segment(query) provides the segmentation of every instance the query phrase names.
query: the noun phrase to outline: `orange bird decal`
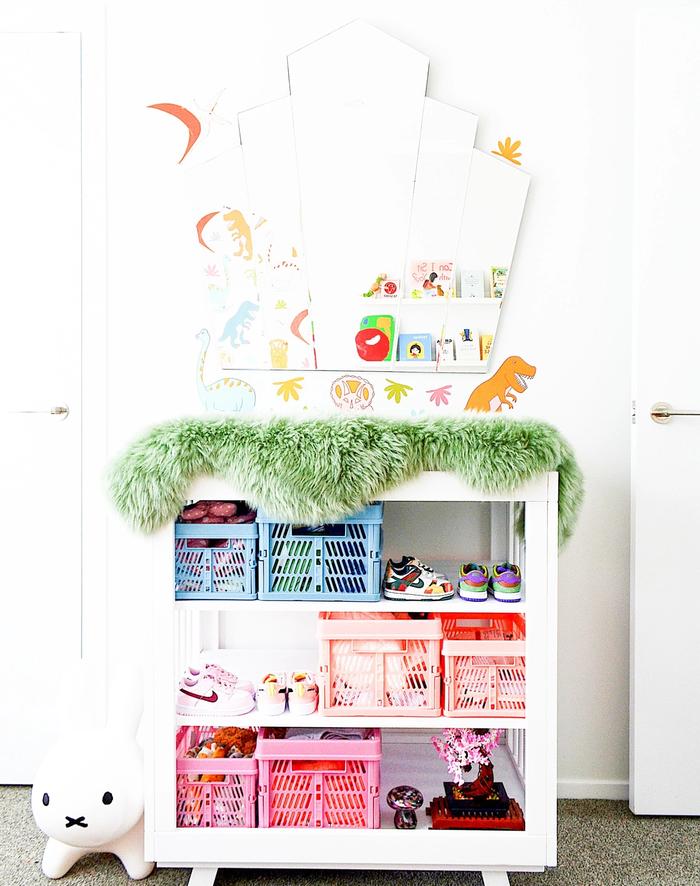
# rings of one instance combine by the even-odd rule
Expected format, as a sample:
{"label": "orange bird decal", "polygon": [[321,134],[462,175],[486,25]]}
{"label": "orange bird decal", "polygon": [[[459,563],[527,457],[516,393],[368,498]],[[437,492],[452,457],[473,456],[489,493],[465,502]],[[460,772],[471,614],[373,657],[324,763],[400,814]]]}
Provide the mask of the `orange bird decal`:
{"label": "orange bird decal", "polygon": [[218,214],[218,210],[214,212],[208,213],[199,219],[196,225],[197,237],[200,244],[205,248],[213,252],[213,251],[203,239],[203,231],[208,222]]}
{"label": "orange bird decal", "polygon": [[160,110],[173,116],[178,119],[187,127],[189,135],[187,145],[183,154],[178,163],[181,163],[185,158],[198,139],[201,133],[201,124],[199,120],[192,112],[180,105],[171,103],[157,103],[147,107]]}

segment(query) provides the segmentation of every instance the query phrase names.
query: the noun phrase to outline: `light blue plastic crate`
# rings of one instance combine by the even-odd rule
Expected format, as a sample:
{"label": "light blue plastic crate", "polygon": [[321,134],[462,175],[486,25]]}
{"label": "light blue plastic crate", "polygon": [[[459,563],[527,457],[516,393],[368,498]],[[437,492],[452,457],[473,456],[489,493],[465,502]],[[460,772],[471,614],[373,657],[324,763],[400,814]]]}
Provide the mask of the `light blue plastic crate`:
{"label": "light blue plastic crate", "polygon": [[[256,599],[256,575],[258,528],[256,524],[197,524],[175,523],[175,600],[187,600]],[[227,541],[225,546],[213,548],[203,548],[187,547],[190,539],[218,539]]]}
{"label": "light blue plastic crate", "polygon": [[375,602],[380,600],[383,503],[376,503],[347,518],[318,526],[297,526],[276,520],[259,510],[257,517],[259,528],[259,599],[269,599],[362,602]]}

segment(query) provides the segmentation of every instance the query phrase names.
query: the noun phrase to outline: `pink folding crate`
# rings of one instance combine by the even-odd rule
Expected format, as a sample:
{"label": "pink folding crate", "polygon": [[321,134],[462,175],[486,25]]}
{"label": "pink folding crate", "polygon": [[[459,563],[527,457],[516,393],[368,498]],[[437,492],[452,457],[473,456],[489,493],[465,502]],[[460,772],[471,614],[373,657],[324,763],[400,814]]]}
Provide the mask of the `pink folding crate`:
{"label": "pink folding crate", "polygon": [[289,737],[276,738],[272,729],[261,727],[255,754],[259,769],[259,827],[337,828],[378,828],[380,824],[379,794],[380,784],[381,736],[379,729],[353,730],[362,734],[362,738],[294,738],[304,730],[288,730]]}
{"label": "pink folding crate", "polygon": [[318,631],[320,650],[319,660],[320,708],[324,714],[340,716],[375,715],[398,716],[440,716],[440,651],[442,627],[439,617],[431,615],[426,619],[411,620],[406,613],[396,613],[396,618],[379,618],[375,615],[321,612],[319,616]]}
{"label": "pink folding crate", "polygon": [[197,759],[184,756],[189,749],[212,737],[215,727],[185,726],[178,729],[176,743],[176,827],[206,828],[211,827],[244,827],[251,828],[256,826],[257,773],[258,765],[256,759],[246,758]]}
{"label": "pink folding crate", "polygon": [[499,716],[524,717],[526,707],[525,645],[525,620],[522,614],[485,614],[446,614],[441,616],[444,636],[442,651],[444,659],[444,713],[449,716]]}

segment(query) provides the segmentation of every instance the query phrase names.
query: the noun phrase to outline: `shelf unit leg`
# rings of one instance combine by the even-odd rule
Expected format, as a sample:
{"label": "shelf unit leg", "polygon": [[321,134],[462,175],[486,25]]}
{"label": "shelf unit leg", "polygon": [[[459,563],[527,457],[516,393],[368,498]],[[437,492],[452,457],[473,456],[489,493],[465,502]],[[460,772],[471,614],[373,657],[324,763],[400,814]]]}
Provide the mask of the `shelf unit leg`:
{"label": "shelf unit leg", "polygon": [[497,870],[485,870],[481,872],[484,886],[509,886],[509,879],[507,871]]}
{"label": "shelf unit leg", "polygon": [[189,886],[214,886],[218,869],[217,867],[193,867],[192,870],[189,881]]}

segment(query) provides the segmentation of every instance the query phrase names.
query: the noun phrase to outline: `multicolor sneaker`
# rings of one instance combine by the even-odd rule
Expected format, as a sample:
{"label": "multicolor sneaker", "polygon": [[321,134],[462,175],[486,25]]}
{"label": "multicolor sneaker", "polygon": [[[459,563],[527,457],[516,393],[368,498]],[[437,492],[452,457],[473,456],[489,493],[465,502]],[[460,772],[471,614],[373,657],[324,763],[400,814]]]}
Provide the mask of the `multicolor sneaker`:
{"label": "multicolor sneaker", "polygon": [[317,684],[313,675],[305,671],[296,671],[289,675],[290,688],[288,698],[290,713],[304,715],[312,714],[316,709],[318,704],[319,692]]}
{"label": "multicolor sneaker", "polygon": [[473,602],[485,602],[488,598],[488,593],[489,579],[487,567],[482,564],[472,562],[460,565],[458,587],[459,597],[466,601]]}
{"label": "multicolor sneaker", "polygon": [[255,701],[251,692],[236,687],[227,682],[221,681],[212,676],[202,674],[196,677],[186,676],[180,680],[177,694],[176,713],[180,715],[203,715],[211,718],[211,722],[216,722],[217,716],[235,716],[249,713],[255,706]]}
{"label": "multicolor sneaker", "polygon": [[452,584],[447,580],[446,576],[438,573],[417,559],[404,555],[400,561],[388,560],[383,582],[384,595],[387,599],[402,600],[441,600],[448,599],[454,596],[454,590]]}
{"label": "multicolor sneaker", "polygon": [[492,576],[489,582],[489,587],[495,599],[504,602],[518,602],[522,600],[521,585],[521,572],[517,565],[506,562],[493,564],[492,571]]}
{"label": "multicolor sneaker", "polygon": [[256,691],[256,696],[258,711],[264,714],[275,716],[284,713],[286,707],[287,693],[286,674],[267,673],[262,679]]}

